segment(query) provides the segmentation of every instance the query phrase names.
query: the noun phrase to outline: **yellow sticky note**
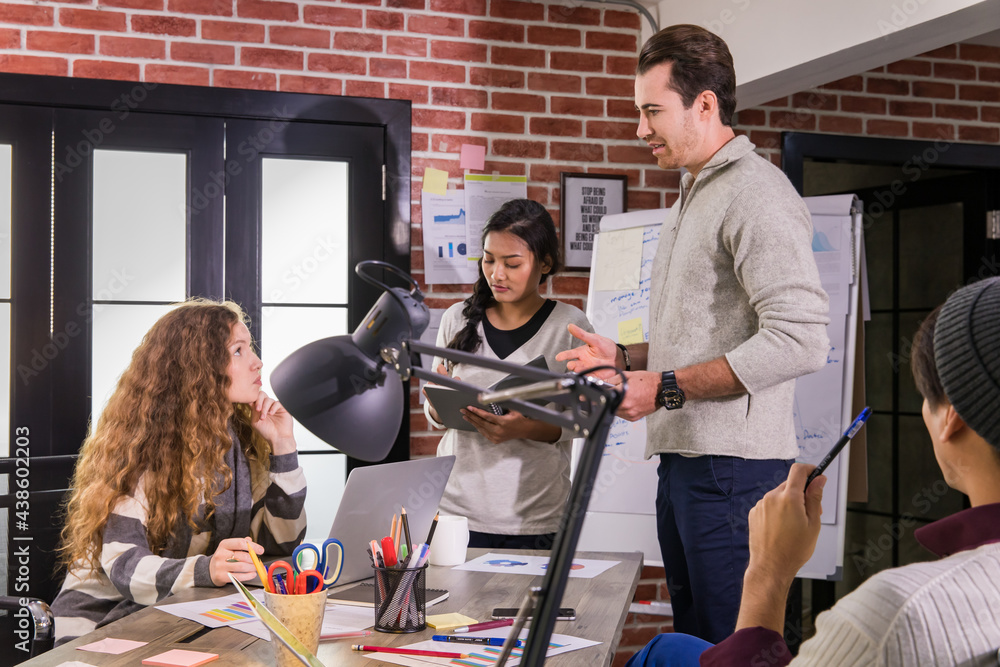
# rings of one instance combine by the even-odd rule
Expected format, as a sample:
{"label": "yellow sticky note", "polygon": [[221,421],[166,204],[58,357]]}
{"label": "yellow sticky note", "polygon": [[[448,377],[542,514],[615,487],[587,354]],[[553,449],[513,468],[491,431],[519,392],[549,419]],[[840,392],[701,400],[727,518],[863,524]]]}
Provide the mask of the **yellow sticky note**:
{"label": "yellow sticky note", "polygon": [[624,321],[618,323],[618,342],[624,345],[636,344],[645,342],[641,317],[637,317],[632,319]]}
{"label": "yellow sticky note", "polygon": [[465,626],[477,623],[477,620],[459,613],[445,613],[447,614],[427,615],[426,622],[429,627],[440,630],[448,630],[453,628]]}
{"label": "yellow sticky note", "polygon": [[438,195],[445,195],[447,190],[448,171],[429,168],[425,168],[422,184],[422,190],[428,193]]}

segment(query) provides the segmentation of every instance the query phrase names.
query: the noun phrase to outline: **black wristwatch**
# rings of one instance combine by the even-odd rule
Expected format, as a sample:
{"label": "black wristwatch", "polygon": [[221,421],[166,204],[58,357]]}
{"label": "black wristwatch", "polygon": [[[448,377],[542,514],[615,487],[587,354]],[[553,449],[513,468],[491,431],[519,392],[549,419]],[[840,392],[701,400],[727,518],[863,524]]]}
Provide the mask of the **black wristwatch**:
{"label": "black wristwatch", "polygon": [[686,398],[683,390],[678,387],[676,380],[674,371],[668,371],[661,374],[661,387],[657,396],[657,405],[668,410],[672,410],[682,408],[685,402]]}

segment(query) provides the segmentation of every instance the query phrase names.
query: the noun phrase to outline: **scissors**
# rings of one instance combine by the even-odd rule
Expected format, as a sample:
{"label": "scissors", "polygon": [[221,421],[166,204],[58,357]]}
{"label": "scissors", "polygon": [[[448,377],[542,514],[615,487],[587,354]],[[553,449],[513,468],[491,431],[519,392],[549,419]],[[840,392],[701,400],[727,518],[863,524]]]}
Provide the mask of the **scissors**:
{"label": "scissors", "polygon": [[[283,571],[288,594],[305,594],[315,592],[324,587],[323,578],[319,571],[311,568],[300,572],[297,567],[293,568],[288,562],[279,560],[270,565],[267,572],[268,580],[273,580],[274,577],[279,576],[279,572]],[[315,579],[316,586],[309,591],[309,578]]]}
{"label": "scissors", "polygon": [[321,548],[309,543],[304,543],[295,548],[292,555],[293,563],[297,572],[302,572],[308,570],[315,570],[322,573],[323,587],[332,586],[339,578],[343,569],[344,557],[344,547],[340,541],[330,537],[324,541]]}

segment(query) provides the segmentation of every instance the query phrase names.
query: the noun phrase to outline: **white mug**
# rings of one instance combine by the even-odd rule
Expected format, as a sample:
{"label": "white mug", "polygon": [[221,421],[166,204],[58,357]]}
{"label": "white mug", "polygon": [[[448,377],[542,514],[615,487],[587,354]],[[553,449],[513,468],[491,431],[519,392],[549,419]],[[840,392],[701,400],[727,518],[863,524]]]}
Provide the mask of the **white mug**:
{"label": "white mug", "polygon": [[429,561],[431,565],[440,566],[453,566],[462,564],[466,562],[466,554],[469,537],[468,521],[466,517],[458,516],[439,516],[438,523],[430,546]]}

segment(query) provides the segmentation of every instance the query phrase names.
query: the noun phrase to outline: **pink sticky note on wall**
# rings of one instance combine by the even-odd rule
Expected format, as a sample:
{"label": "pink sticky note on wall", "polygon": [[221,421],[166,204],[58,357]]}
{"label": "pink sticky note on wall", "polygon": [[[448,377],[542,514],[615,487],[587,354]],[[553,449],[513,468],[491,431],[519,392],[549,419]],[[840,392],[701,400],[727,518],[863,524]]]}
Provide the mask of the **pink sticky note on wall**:
{"label": "pink sticky note on wall", "polygon": [[461,153],[460,164],[461,168],[482,171],[485,166],[485,146],[467,144],[463,144],[461,148]]}

